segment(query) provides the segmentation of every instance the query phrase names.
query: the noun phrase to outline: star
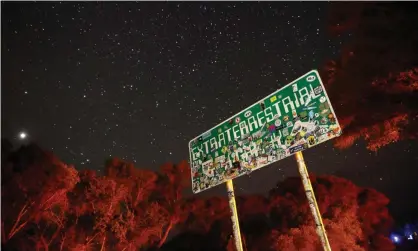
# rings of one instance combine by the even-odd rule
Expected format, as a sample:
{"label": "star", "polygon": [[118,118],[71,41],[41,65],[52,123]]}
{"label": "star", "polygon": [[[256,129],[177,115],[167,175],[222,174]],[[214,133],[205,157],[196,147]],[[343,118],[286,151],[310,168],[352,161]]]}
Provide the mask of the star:
{"label": "star", "polygon": [[28,134],[24,132],[20,132],[19,135],[19,139],[22,140],[26,139],[28,135],[26,135]]}

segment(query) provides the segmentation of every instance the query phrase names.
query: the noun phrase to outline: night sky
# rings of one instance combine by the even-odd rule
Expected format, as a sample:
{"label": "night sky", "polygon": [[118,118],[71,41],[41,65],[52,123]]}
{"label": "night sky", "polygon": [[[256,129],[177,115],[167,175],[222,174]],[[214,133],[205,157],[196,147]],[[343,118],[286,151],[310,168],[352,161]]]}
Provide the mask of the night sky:
{"label": "night sky", "polygon": [[[176,162],[188,158],[188,141],[305,73],[323,66],[326,60],[337,58],[342,44],[351,37],[330,37],[326,31],[327,3],[244,2],[180,3],[176,2],[74,3],[22,3],[2,2],[2,77],[1,81],[2,105],[2,137],[10,139],[16,146],[32,141],[53,152],[65,162],[74,164],[78,168],[103,169],[105,159],[115,156],[134,162],[139,167],[156,169],[166,161]],[[333,148],[330,142],[306,151],[305,156],[309,170],[319,174],[332,174],[344,177],[362,186],[374,187],[391,198],[391,211],[399,219],[418,210],[418,205],[409,205],[416,196],[411,192],[418,189],[417,185],[412,183],[418,175],[418,158],[412,154],[418,150],[418,142],[406,141],[390,145],[375,154],[368,151],[361,141],[350,149],[341,151]],[[281,178],[297,175],[296,163],[293,158],[288,158],[245,177],[235,180],[237,193],[266,193]],[[224,187],[220,186],[203,193],[208,195],[225,191]],[[26,133],[26,138],[20,139],[21,132]]]}

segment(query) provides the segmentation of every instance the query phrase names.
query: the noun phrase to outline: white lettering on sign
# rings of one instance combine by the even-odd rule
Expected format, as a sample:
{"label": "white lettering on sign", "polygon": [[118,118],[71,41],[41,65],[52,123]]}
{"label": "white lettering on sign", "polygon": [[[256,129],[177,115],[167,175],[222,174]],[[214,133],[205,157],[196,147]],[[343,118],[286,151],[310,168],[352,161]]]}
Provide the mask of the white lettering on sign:
{"label": "white lettering on sign", "polygon": [[[285,111],[285,113],[289,113],[290,112],[288,111],[295,110],[295,106],[293,102],[290,97],[286,97],[282,99],[282,101]],[[289,108],[290,105],[290,110]]]}
{"label": "white lettering on sign", "polygon": [[[239,138],[239,134],[238,136],[239,130],[239,125],[234,125],[232,128],[234,139],[235,139]],[[237,128],[238,128],[238,131],[234,129]]]}
{"label": "white lettering on sign", "polygon": [[264,117],[259,115],[263,114],[264,116],[264,111],[261,111],[256,114],[258,123],[260,127],[263,126],[264,122],[263,124],[262,119],[264,119]]}
{"label": "white lettering on sign", "polygon": [[[296,89],[292,95],[284,97],[270,105],[263,110],[258,112],[252,116],[252,112],[249,110],[244,113],[245,119],[236,123],[231,127],[220,133],[216,136],[214,136],[206,140],[197,147],[193,148],[193,152],[196,152],[208,154],[211,149],[218,149],[226,145],[232,141],[238,139],[242,136],[253,132],[262,127],[267,123],[274,121],[282,116],[282,112],[287,113],[291,112],[301,105],[305,105],[322,96],[320,95],[315,95],[312,85],[309,85],[309,90],[307,86]],[[209,136],[210,132],[204,134],[205,138]],[[289,121],[287,126],[291,126],[293,124]],[[293,116],[297,116],[297,114],[293,114]],[[192,158],[196,158],[193,154]]]}
{"label": "white lettering on sign", "polygon": [[248,127],[246,121],[243,121],[239,124],[240,130],[241,135],[244,135],[249,133],[250,132]]}
{"label": "white lettering on sign", "polygon": [[218,143],[216,139],[217,138],[211,138],[210,141],[210,145],[211,149],[217,149],[218,147]]}
{"label": "white lettering on sign", "polygon": [[258,129],[258,124],[254,117],[255,116],[250,116],[252,117],[248,118],[249,126],[250,131],[254,131],[254,130]]}
{"label": "white lettering on sign", "polygon": [[264,111],[266,118],[266,122],[269,123],[274,120],[274,117],[272,111],[272,107],[269,107],[264,110]]}

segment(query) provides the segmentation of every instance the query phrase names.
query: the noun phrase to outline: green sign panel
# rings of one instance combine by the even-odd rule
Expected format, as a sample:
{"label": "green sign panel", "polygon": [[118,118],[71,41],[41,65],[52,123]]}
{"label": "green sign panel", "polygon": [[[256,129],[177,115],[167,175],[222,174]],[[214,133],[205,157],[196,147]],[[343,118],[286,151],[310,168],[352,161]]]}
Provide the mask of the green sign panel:
{"label": "green sign panel", "polygon": [[189,142],[189,148],[192,179],[192,189],[195,194],[237,177],[241,176],[306,149],[338,136],[342,133],[341,129],[319,75],[317,71],[313,70],[289,84],[223,122],[199,136]]}

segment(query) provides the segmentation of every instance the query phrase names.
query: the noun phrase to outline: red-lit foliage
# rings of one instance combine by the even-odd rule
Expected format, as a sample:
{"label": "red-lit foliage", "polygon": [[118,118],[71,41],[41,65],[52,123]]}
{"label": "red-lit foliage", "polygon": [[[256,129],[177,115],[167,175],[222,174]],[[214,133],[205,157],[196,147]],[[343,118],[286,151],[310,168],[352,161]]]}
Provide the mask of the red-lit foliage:
{"label": "red-lit foliage", "polygon": [[[2,153],[2,249],[7,250],[210,250],[234,250],[229,206],[226,196],[205,198],[200,197],[184,197],[185,189],[190,189],[189,167],[185,161],[177,165],[169,164],[163,165],[159,173],[139,168],[116,158],[107,162],[105,175],[97,175],[93,170],[78,171],[66,165],[51,154],[31,145],[14,152]],[[245,248],[252,251],[287,250],[315,250],[320,246],[309,207],[299,178],[289,178],[279,183],[266,197],[260,195],[238,196],[237,201],[242,236]],[[311,177],[312,182],[333,250],[394,250],[387,237],[392,221],[386,207],[389,202],[385,196],[374,190],[361,188],[344,179],[332,176]]]}
{"label": "red-lit foliage", "polygon": [[[316,177],[311,176],[312,183],[317,199],[331,245],[333,250],[369,250],[368,242],[374,240],[378,236],[388,236],[387,230],[390,228],[391,219],[386,208],[389,201],[385,196],[373,190],[360,188],[347,180],[331,176]],[[272,231],[273,247],[277,250],[317,250],[309,248],[314,247],[321,251],[319,239],[315,236],[315,227],[308,204],[303,191],[300,179],[296,178],[286,180],[280,184],[271,192],[270,196],[273,203],[277,203],[277,206],[273,206],[272,211],[273,221],[278,226]],[[388,243],[384,244],[392,251],[394,247]],[[373,220],[366,216],[371,213],[375,216]],[[280,202],[276,202],[286,200],[285,204]],[[289,214],[291,217],[284,217]],[[379,248],[370,250],[380,250]]]}
{"label": "red-lit foliage", "polygon": [[[36,243],[39,248],[47,249],[59,236],[59,234],[65,227],[67,219],[65,212],[69,210],[70,204],[67,195],[79,181],[78,173],[74,168],[59,161],[56,157],[49,153],[44,152],[36,146],[32,145],[27,147],[23,147],[16,152],[12,153],[8,156],[8,161],[2,161],[2,205],[8,205],[2,207],[2,242],[6,242],[13,241],[19,238],[25,237]],[[16,243],[20,250],[33,249],[29,241],[24,243]]]}
{"label": "red-lit foliage", "polygon": [[418,63],[416,59],[418,52],[418,28],[416,24],[418,21],[417,6],[407,3],[400,4],[388,3],[332,3],[329,19],[329,32],[336,36],[349,36],[341,51],[339,60],[330,61],[324,68],[321,75],[324,79],[330,98],[343,129],[343,135],[334,141],[337,148],[346,148],[352,145],[357,139],[365,139],[368,149],[375,151],[381,147],[401,139],[416,139],[418,135]]}

